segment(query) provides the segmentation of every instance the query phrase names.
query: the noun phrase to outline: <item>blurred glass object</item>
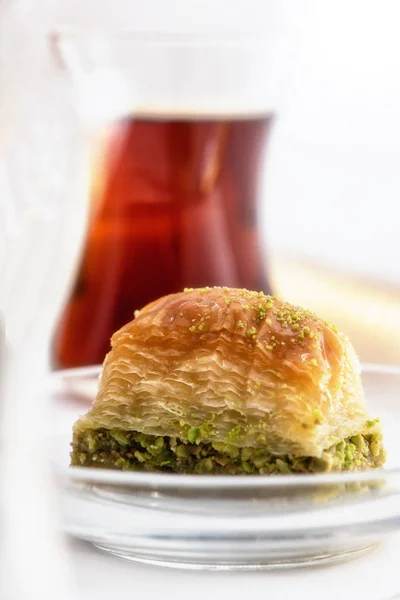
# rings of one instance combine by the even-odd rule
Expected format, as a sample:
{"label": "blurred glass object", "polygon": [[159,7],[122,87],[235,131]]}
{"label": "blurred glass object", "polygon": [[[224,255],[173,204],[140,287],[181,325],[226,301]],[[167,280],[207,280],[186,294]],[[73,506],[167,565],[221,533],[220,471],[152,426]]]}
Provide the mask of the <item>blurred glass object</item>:
{"label": "blurred glass object", "polygon": [[[259,220],[261,166],[266,149],[280,92],[285,53],[279,51],[286,40],[275,19],[269,19],[263,30],[242,29],[236,23],[237,31],[204,30],[200,33],[163,29],[159,32],[113,32],[59,31],[53,40],[55,54],[68,72],[74,85],[77,104],[86,123],[91,123],[92,143],[90,205],[89,225],[79,269],[72,292],[58,327],[53,346],[53,365],[64,368],[101,363],[108,350],[111,334],[132,318],[135,310],[161,296],[190,287],[221,285],[270,291],[267,258]],[[117,105],[122,118],[112,119],[109,114],[110,105]],[[272,3],[266,13],[270,16],[277,12]]]}
{"label": "blurred glass object", "polygon": [[72,586],[65,540],[60,532],[56,498],[50,470],[48,440],[49,412],[43,389],[43,380],[48,370],[48,353],[50,336],[63,302],[79,249],[85,225],[87,170],[85,135],[79,125],[69,97],[58,78],[52,63],[45,28],[31,28],[29,6],[18,2],[0,8],[0,167],[1,213],[5,236],[5,259],[4,296],[1,309],[5,319],[5,345],[2,351],[2,388],[0,422],[0,497],[1,523],[0,560],[2,572],[0,577],[1,599],[16,600],[55,597],[67,600],[78,597]]}

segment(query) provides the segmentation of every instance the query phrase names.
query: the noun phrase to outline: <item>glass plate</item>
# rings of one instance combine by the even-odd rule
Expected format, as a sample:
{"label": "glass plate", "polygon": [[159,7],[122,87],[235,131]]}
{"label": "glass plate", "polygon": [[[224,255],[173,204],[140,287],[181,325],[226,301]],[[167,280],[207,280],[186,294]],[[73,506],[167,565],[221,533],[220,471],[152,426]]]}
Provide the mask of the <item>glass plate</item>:
{"label": "glass plate", "polygon": [[95,367],[56,372],[50,376],[48,389],[53,409],[52,438],[53,464],[59,485],[65,530],[74,536],[91,542],[101,549],[121,557],[171,566],[222,569],[255,569],[297,566],[334,561],[356,556],[374,546],[400,527],[400,449],[398,441],[400,429],[400,368],[365,364],[363,368],[363,380],[370,414],[381,417],[388,454],[386,469],[350,473],[262,476],[227,476],[138,473],[76,467],[68,468],[72,424],[79,414],[85,412],[95,396],[100,367]]}

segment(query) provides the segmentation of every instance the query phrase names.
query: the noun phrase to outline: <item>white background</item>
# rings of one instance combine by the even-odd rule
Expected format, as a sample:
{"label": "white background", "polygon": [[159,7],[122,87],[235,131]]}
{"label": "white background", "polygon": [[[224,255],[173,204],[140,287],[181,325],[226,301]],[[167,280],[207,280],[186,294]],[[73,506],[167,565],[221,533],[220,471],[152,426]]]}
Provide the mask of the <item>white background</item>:
{"label": "white background", "polygon": [[355,1],[301,0],[300,22],[297,28],[290,76],[268,157],[266,191],[268,237],[273,248],[311,257],[323,262],[400,284],[400,2],[396,0]]}

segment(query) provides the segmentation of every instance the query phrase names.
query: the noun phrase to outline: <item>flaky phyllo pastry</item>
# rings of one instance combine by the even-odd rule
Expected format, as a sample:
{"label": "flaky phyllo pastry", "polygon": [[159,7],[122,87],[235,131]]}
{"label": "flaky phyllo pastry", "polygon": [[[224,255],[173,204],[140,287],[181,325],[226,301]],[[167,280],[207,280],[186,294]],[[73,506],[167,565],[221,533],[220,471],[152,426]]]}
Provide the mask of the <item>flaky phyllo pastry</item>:
{"label": "flaky phyllo pastry", "polygon": [[148,305],[136,314],[136,318],[113,335],[111,350],[105,359],[97,396],[89,412],[73,425],[72,465],[138,470],[189,473],[266,474],[363,469],[383,465],[385,455],[378,421],[369,419],[366,411],[358,361],[350,341],[332,325],[308,311],[263,294],[240,289],[218,288],[201,288],[166,296]]}

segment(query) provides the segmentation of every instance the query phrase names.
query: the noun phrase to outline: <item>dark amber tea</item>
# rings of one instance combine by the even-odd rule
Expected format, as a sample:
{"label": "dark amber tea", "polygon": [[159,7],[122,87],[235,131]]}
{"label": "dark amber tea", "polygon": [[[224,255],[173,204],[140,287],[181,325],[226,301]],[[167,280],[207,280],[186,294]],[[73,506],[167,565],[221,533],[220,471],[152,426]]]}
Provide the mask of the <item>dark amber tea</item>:
{"label": "dark amber tea", "polygon": [[101,363],[110,346],[110,337],[114,331],[133,318],[134,311],[157,297],[189,287],[220,285],[270,291],[266,273],[258,212],[260,169],[272,121],[270,116],[227,119],[152,118],[134,118],[119,123],[107,133],[101,155],[95,164],[88,231],[74,288],[57,330],[53,348],[53,365],[62,368]]}

